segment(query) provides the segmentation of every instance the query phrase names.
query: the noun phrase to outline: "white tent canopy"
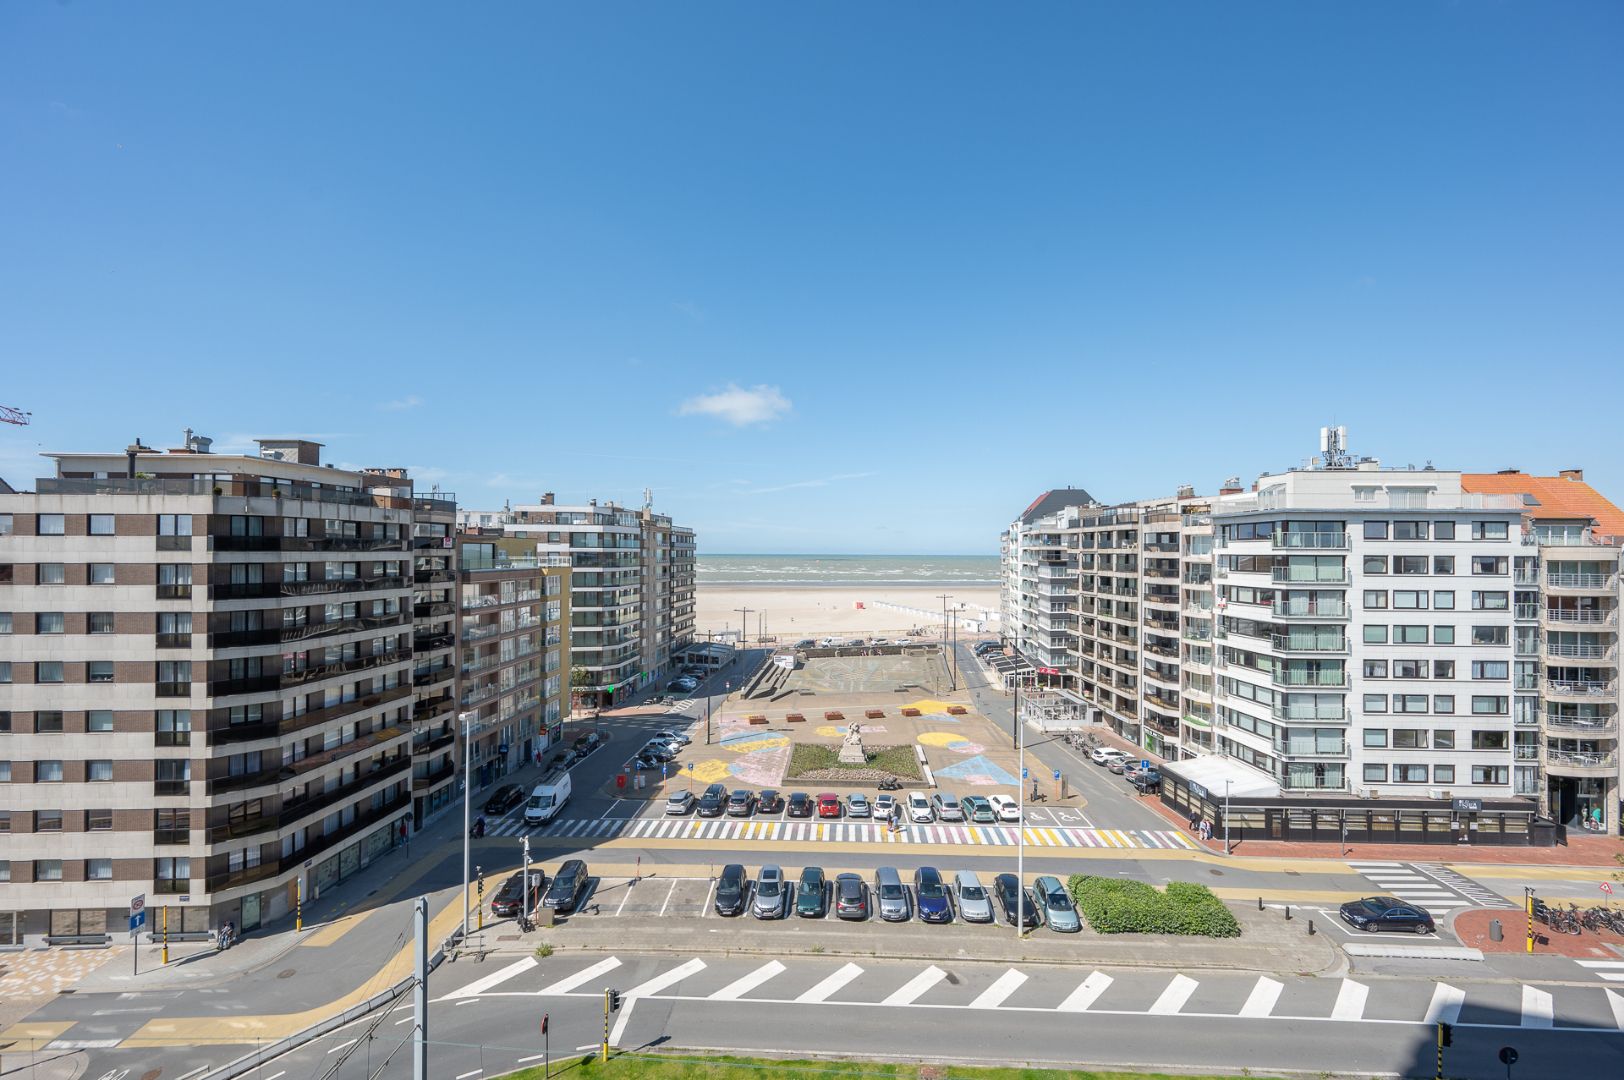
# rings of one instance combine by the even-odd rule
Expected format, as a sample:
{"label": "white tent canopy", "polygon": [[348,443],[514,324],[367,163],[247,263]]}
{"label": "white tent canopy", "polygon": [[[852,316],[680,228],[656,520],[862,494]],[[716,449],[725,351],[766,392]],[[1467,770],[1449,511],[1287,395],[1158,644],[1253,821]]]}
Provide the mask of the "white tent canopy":
{"label": "white tent canopy", "polygon": [[1280,798],[1282,793],[1279,785],[1260,772],[1230,758],[1211,755],[1170,763],[1163,769],[1207,789],[1210,799],[1222,799],[1227,791],[1230,799],[1263,798]]}

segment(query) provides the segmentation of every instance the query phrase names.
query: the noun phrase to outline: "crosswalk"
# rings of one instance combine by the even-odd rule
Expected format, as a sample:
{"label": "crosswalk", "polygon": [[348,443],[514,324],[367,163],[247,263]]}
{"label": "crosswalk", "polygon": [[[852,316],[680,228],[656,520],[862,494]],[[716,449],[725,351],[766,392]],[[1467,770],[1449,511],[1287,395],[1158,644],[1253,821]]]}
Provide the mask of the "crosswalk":
{"label": "crosswalk", "polygon": [[1590,960],[1576,959],[1576,963],[1598,978],[1607,982],[1624,983],[1624,960]]}
{"label": "crosswalk", "polygon": [[[990,825],[910,824],[893,832],[885,825],[862,821],[706,819],[687,817],[560,819],[539,830],[526,825],[520,817],[509,817],[487,827],[487,835],[514,836],[532,832],[547,836],[605,839],[690,840],[794,842],[867,843],[879,845],[908,845],[925,844],[1009,847],[1021,842],[1016,826]],[[1025,844],[1038,847],[1196,850],[1196,845],[1177,830],[1121,830],[1059,826],[1025,826]]]}
{"label": "crosswalk", "polygon": [[1378,887],[1381,892],[1420,907],[1436,917],[1446,915],[1455,909],[1476,906],[1495,908],[1509,908],[1515,905],[1482,886],[1440,865],[1392,862],[1351,861],[1348,865]]}
{"label": "crosswalk", "polygon": [[588,957],[540,963],[525,957],[440,998],[455,1002],[483,996],[553,997],[602,993],[602,985],[630,986],[623,997],[703,1002],[951,1009],[1272,1020],[1428,1024],[1440,1022],[1470,1026],[1624,1032],[1624,994],[1604,986],[1473,984],[1468,989],[1434,981],[1384,982],[1375,995],[1368,984],[1349,978],[1274,977],[1204,971],[1193,974],[1143,971],[1111,974],[1045,966],[1028,970],[996,963],[860,963],[801,958],[757,960],[739,957],[608,957],[569,973],[568,967]]}

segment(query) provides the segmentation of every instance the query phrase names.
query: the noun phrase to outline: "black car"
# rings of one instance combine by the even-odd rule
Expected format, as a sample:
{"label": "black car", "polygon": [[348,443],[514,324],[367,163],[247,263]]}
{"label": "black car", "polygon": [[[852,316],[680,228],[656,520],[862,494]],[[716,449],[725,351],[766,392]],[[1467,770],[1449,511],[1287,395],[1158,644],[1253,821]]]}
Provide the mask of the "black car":
{"label": "black car", "polygon": [[1162,784],[1162,774],[1154,767],[1146,769],[1140,769],[1127,777],[1129,783],[1143,794],[1152,794],[1160,792]]}
{"label": "black car", "polygon": [[1037,927],[1039,919],[1037,908],[1029,892],[1020,886],[1015,874],[998,874],[994,879],[995,892],[1006,922],[1010,925],[1016,925],[1016,907],[1019,902],[1021,925],[1025,927]]}
{"label": "black car", "polygon": [[827,914],[827,879],[821,867],[809,866],[803,869],[796,886],[795,892],[796,914],[801,917],[822,918]]}
{"label": "black car", "polygon": [[561,914],[574,912],[587,891],[590,879],[585,862],[579,859],[570,859],[561,865],[542,901],[543,906]]}
{"label": "black car", "polygon": [[771,789],[762,789],[757,798],[757,812],[761,814],[775,814],[780,812],[784,809],[785,801],[778,791]]}
{"label": "black car", "polygon": [[755,799],[753,794],[745,789],[737,789],[732,792],[727,801],[726,812],[728,816],[743,817],[749,817],[754,807]]}
{"label": "black car", "polygon": [[744,867],[738,864],[727,864],[723,869],[717,880],[714,904],[717,914],[725,916],[734,916],[743,912],[748,885],[748,880]]}
{"label": "black car", "polygon": [[836,878],[834,891],[835,897],[835,913],[840,919],[857,920],[864,920],[868,918],[869,911],[866,885],[861,876],[853,873],[843,873]]}
{"label": "black car", "polygon": [[1342,919],[1355,928],[1370,932],[1387,930],[1427,934],[1436,931],[1433,917],[1424,910],[1393,897],[1373,896],[1345,903],[1338,909]]}
{"label": "black car", "polygon": [[527,898],[523,896],[525,874],[521,871],[511,876],[503,885],[491,902],[491,913],[497,917],[514,917],[523,910],[533,910],[541,899],[546,883],[545,873],[538,867],[530,870],[530,894]]}
{"label": "black car", "polygon": [[795,817],[808,818],[812,816],[814,808],[814,802],[806,792],[794,792],[788,797],[786,813],[788,817]]}
{"label": "black car", "polygon": [[506,784],[497,789],[483,807],[486,814],[498,815],[505,814],[524,801],[525,797],[525,790],[518,784]]}
{"label": "black car", "polygon": [[714,783],[708,786],[698,801],[696,813],[701,817],[712,817],[721,816],[726,808],[727,796],[727,790],[722,783]]}

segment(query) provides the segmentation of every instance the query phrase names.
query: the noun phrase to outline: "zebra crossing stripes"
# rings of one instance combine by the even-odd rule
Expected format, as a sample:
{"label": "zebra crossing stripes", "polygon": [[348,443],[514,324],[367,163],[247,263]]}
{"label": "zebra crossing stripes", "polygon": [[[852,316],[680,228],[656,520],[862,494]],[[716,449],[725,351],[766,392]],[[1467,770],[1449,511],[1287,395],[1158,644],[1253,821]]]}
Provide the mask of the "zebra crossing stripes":
{"label": "zebra crossing stripes", "polygon": [[910,824],[892,832],[886,825],[870,821],[839,821],[670,817],[561,819],[534,831],[518,817],[509,817],[487,827],[488,836],[515,836],[530,832],[550,837],[614,839],[861,843],[902,845],[919,844],[978,846],[1015,846],[1023,839],[1028,846],[1066,848],[1195,850],[1195,845],[1180,832],[1169,830],[1120,830],[1059,826],[1027,826],[1018,831],[1014,825]]}
{"label": "zebra crossing stripes", "polygon": [[1473,906],[1492,907],[1510,907],[1509,902],[1461,875],[1434,864],[1410,864],[1398,862],[1376,862],[1354,861],[1347,863],[1351,868],[1376,885],[1385,893],[1424,909],[1434,916],[1448,915],[1453,909]]}
{"label": "zebra crossing stripes", "polygon": [[1515,908],[1519,906],[1514,902],[1471,879],[1441,864],[1418,864],[1416,868],[1471,900],[1479,906],[1491,908]]}
{"label": "zebra crossing stripes", "polygon": [[1610,960],[1585,960],[1579,959],[1576,963],[1601,979],[1609,982],[1624,983],[1624,961]]}

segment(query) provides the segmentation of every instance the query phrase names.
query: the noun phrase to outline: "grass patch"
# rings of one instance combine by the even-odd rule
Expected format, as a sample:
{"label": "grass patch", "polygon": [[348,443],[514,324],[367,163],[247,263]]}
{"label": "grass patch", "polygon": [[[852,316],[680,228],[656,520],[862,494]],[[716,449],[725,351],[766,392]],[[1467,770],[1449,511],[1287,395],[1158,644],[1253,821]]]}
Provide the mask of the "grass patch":
{"label": "grass patch", "polygon": [[862,765],[841,763],[838,759],[838,748],[818,744],[798,743],[793,748],[786,778],[796,778],[820,772],[860,774],[879,773],[888,773],[901,778],[920,780],[922,776],[917,758],[911,745],[865,747],[866,762]]}
{"label": "grass patch", "polygon": [[1171,882],[1165,891],[1159,891],[1144,882],[1076,874],[1068,878],[1068,890],[1090,926],[1098,933],[1147,933],[1203,936],[1221,938],[1240,936],[1240,926],[1233,915],[1207,886],[1183,882]]}
{"label": "grass patch", "polygon": [[542,942],[534,951],[534,956],[539,959],[545,959],[550,957],[553,953],[553,947],[548,943]]}
{"label": "grass patch", "polygon": [[[862,1080],[866,1078],[893,1078],[897,1080],[1052,1080],[1236,1080],[1232,1077],[1155,1074],[1056,1069],[953,1066],[949,1067],[834,1060],[785,1060],[727,1056],[703,1057],[615,1053],[606,1065],[594,1055],[559,1055],[552,1064],[552,1075],[576,1078],[612,1076],[616,1080],[761,1080],[768,1077],[793,1077],[808,1080]],[[508,1075],[513,1080],[540,1080],[544,1072],[538,1066]]]}

